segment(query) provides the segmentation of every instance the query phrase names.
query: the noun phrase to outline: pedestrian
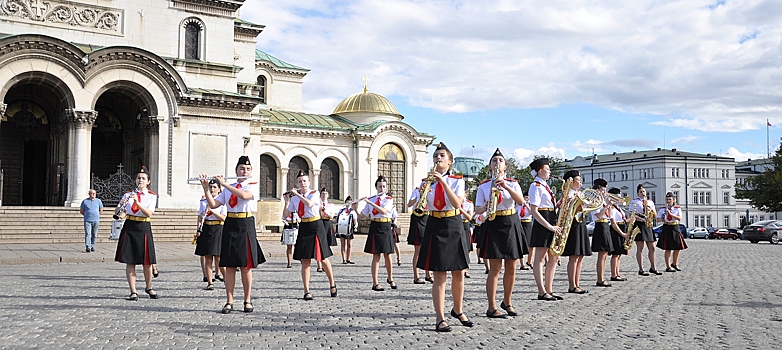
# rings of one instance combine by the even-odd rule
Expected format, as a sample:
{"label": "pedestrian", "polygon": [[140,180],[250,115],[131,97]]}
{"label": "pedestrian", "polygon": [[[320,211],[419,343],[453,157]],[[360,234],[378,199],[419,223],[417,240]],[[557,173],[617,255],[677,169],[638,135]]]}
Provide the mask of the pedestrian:
{"label": "pedestrian", "polygon": [[94,246],[96,242],[100,218],[103,210],[103,204],[101,200],[96,197],[96,191],[93,189],[88,189],[88,197],[81,202],[80,209],[80,213],[84,218],[85,244],[87,253],[95,251]]}
{"label": "pedestrian", "polygon": [[126,219],[120,234],[114,260],[126,264],[126,277],[131,293],[127,299],[133,301],[139,300],[136,290],[136,265],[143,265],[143,271],[145,282],[145,291],[151,299],[158,299],[158,295],[152,288],[153,266],[156,262],[155,246],[150,223],[150,218],[154,213],[157,201],[157,194],[148,189],[150,182],[150,175],[146,167],[142,166],[135,179],[137,186],[135,190],[125,193],[120,202],[122,210],[126,213]]}

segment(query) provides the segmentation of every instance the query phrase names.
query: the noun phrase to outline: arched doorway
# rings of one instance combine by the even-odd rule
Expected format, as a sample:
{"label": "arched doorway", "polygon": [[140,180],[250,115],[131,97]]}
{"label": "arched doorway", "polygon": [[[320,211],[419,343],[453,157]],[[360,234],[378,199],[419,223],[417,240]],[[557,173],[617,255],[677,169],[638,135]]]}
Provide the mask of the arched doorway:
{"label": "arched doorway", "polygon": [[[298,174],[299,170],[303,170],[305,174],[310,175],[309,165],[305,159],[299,156],[295,156],[290,160],[288,168],[289,168],[287,181],[288,189],[297,188],[296,178]],[[310,184],[310,188],[314,186],[314,184]]]}
{"label": "arched doorway", "polygon": [[340,192],[340,175],[338,162],[331,158],[326,158],[322,163],[320,169],[318,189],[326,188],[331,197],[331,198],[340,199],[342,195]]}
{"label": "arched doorway", "polygon": [[32,72],[16,77],[17,82],[9,89],[3,101],[7,106],[0,129],[0,160],[4,173],[2,205],[24,205],[28,206],[51,205],[62,205],[65,199],[66,179],[65,173],[66,139],[65,126],[61,123],[65,110],[69,108],[70,93],[61,81],[47,73]]}
{"label": "arched doorway", "polygon": [[389,193],[394,197],[394,201],[398,212],[407,212],[406,202],[407,198],[405,184],[405,160],[404,153],[398,145],[391,143],[384,144],[378,153],[378,174],[384,175],[388,182]]}

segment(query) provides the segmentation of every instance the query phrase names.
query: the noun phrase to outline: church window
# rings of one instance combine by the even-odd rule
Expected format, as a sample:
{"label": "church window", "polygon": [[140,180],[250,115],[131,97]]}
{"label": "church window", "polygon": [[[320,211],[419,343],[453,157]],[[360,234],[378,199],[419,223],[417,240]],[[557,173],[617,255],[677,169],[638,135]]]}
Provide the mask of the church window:
{"label": "church window", "polygon": [[186,25],[185,32],[185,59],[191,59],[198,60],[200,59],[199,55],[200,31],[200,27],[196,22],[191,22]]}
{"label": "church window", "polygon": [[[310,175],[310,171],[309,166],[306,160],[300,156],[296,156],[291,159],[288,167],[289,169],[287,182],[288,186],[288,189],[297,188],[296,178],[300,170],[304,171],[305,174]],[[312,183],[309,187],[314,187]]]}
{"label": "church window", "polygon": [[276,198],[277,174],[277,166],[275,160],[270,156],[265,154],[260,156],[260,170],[261,174],[259,188],[259,194],[261,198]]}
{"label": "church window", "polygon": [[257,76],[257,81],[256,83],[258,91],[258,95],[261,99],[260,103],[266,103],[266,77],[262,75]]}
{"label": "church window", "polygon": [[323,161],[320,169],[318,189],[325,188],[329,193],[331,198],[342,198],[339,189],[340,178],[339,167],[336,161],[332,158],[328,158]]}

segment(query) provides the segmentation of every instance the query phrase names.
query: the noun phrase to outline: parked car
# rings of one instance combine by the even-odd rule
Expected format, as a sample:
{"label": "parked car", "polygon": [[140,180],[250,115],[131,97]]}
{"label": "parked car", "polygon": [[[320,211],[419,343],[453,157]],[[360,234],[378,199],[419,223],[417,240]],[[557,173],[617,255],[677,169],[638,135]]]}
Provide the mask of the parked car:
{"label": "parked car", "polygon": [[780,234],[782,234],[782,221],[772,220],[766,220],[757,222],[745,227],[743,233],[743,239],[748,240],[752,243],[757,243],[760,241],[768,241],[773,244],[778,244]]}
{"label": "parked car", "polygon": [[728,229],[719,229],[709,236],[710,239],[731,239],[735,240],[739,238],[738,234],[734,232],[730,232]]}
{"label": "parked car", "polygon": [[707,229],[702,227],[693,227],[688,231],[686,236],[690,238],[703,238],[705,239],[709,237],[709,233]]}
{"label": "parked car", "polygon": [[742,233],[743,235],[743,230],[741,229],[728,228],[727,230],[732,233],[734,233],[737,235],[738,239],[743,239]]}
{"label": "parked car", "polygon": [[[663,224],[659,224],[656,226],[652,228],[653,232],[655,236],[655,238],[659,238],[660,234],[661,236]],[[687,230],[686,226],[683,224],[679,224],[679,229],[682,234],[685,238],[689,236],[686,234]]]}

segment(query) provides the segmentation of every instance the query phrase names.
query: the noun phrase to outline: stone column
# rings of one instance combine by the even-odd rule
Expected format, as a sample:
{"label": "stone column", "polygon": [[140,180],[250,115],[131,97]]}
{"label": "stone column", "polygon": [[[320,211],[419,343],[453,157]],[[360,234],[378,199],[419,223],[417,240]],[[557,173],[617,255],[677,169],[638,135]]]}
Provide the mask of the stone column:
{"label": "stone column", "polygon": [[321,170],[319,169],[311,169],[313,175],[312,175],[310,183],[310,189],[314,189],[315,190],[320,191],[319,182],[319,178]]}
{"label": "stone column", "polygon": [[277,186],[280,197],[282,200],[282,193],[289,191],[287,187],[287,177],[289,172],[289,168],[280,168],[280,177],[279,175]]}
{"label": "stone column", "polygon": [[[2,118],[7,108],[7,104],[0,102],[0,125],[2,125]],[[0,176],[0,206],[2,205],[3,193],[3,188],[2,190],[3,185],[2,180],[3,182],[3,176]],[[0,175],[3,171],[2,170],[2,162],[0,159]]]}
{"label": "stone column", "polygon": [[165,179],[161,178],[166,172],[160,170],[159,154],[160,148],[159,122],[157,116],[143,116],[139,121],[139,125],[145,132],[145,140],[144,165],[146,165],[151,173],[151,181],[150,188],[159,194],[164,193],[161,184],[165,184]]}
{"label": "stone column", "polygon": [[68,178],[68,188],[65,206],[76,207],[80,205],[81,201],[86,195],[90,185],[91,139],[91,134],[92,128],[97,116],[97,111],[91,110],[84,110],[66,109],[65,114],[64,122],[67,126],[68,134],[67,166]]}

